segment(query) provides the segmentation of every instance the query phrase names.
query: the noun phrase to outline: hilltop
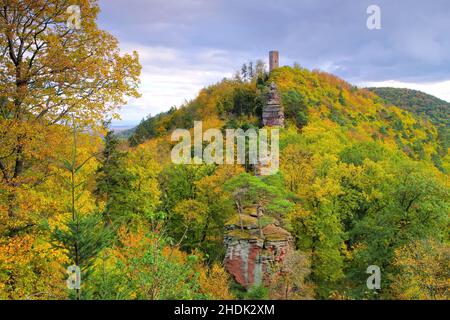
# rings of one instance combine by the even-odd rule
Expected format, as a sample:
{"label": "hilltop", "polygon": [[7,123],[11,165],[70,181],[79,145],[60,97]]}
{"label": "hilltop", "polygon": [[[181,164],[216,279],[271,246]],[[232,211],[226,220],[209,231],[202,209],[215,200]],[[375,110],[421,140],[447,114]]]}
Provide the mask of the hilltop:
{"label": "hilltop", "polygon": [[[448,110],[448,104],[434,97],[414,91],[400,91],[388,89],[360,89],[331,74],[318,71],[311,71],[298,67],[280,67],[269,74],[265,73],[256,74],[252,79],[243,79],[239,77],[224,80],[201,91],[196,99],[180,107],[144,120],[135,129],[129,139],[131,145],[135,146],[149,139],[166,135],[176,128],[192,128],[194,120],[212,121],[221,127],[244,128],[261,127],[261,114],[268,83],[275,82],[280,93],[288,126],[304,132],[315,130],[327,130],[334,131],[348,142],[377,142],[389,148],[400,149],[411,158],[432,161],[442,170],[442,160],[447,154],[447,148],[440,147],[438,126],[446,126],[448,121],[445,115]],[[419,115],[424,114],[430,117],[431,123]]]}

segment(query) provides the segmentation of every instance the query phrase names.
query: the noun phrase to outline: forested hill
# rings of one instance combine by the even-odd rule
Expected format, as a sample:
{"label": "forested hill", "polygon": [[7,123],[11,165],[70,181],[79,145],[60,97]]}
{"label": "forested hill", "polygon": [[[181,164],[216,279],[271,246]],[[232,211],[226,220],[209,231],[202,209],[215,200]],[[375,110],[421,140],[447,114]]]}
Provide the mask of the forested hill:
{"label": "forested hill", "polygon": [[441,156],[446,154],[448,149],[450,146],[450,103],[433,96],[420,91],[403,88],[395,88],[388,87],[384,88],[369,88],[369,90],[377,94],[383,101],[386,105],[395,105],[420,117],[430,120],[438,129],[439,153]]}
{"label": "forested hill", "polygon": [[395,105],[418,115],[423,115],[429,118],[436,126],[445,126],[450,127],[450,103],[433,96],[420,91],[403,88],[379,87],[381,88],[369,88],[369,90],[375,93],[380,97],[381,97],[386,104]]}
{"label": "forested hill", "polygon": [[[391,148],[398,148],[412,158],[432,161],[443,171],[442,157],[447,156],[447,147],[443,147],[439,140],[439,133],[436,127],[419,117],[402,109],[383,99],[370,90],[360,89],[330,74],[318,71],[312,71],[299,67],[284,67],[276,70],[269,75],[265,73],[255,74],[252,78],[238,77],[224,80],[201,91],[197,98],[177,109],[173,109],[142,121],[129,139],[131,145],[135,146],[149,139],[166,135],[176,128],[192,128],[194,120],[212,121],[222,127],[257,127],[261,125],[260,117],[268,84],[275,81],[280,92],[287,122],[298,129],[313,130],[337,130],[348,142],[361,141],[377,141]],[[445,114],[448,110],[445,102],[427,95],[416,94],[421,103],[413,103],[414,99],[406,94],[403,105],[418,105],[415,109],[411,107],[412,111],[419,110],[428,110],[426,104],[439,111],[432,114],[434,124],[441,125],[446,121]],[[396,103],[400,105],[402,95],[399,94]],[[394,92],[387,96],[397,97]],[[387,89],[380,92],[391,92]]]}
{"label": "forested hill", "polygon": [[[438,127],[450,127],[450,103],[429,94],[416,90],[403,88],[381,87],[366,88],[373,92],[381,98],[384,104],[388,105],[397,106],[414,114],[429,119],[432,123]],[[134,128],[119,133],[122,138],[128,138],[134,136],[129,140],[135,145],[156,135],[155,128],[155,124],[164,118],[175,112],[176,108],[172,108],[169,112],[159,114],[159,115],[142,120],[140,124]]]}

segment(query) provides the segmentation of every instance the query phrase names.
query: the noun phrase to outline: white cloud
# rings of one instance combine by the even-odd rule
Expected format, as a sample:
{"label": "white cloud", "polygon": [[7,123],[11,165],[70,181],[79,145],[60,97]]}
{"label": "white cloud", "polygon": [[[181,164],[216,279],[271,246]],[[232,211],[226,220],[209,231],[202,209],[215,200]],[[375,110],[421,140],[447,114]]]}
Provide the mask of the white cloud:
{"label": "white cloud", "polygon": [[131,99],[120,111],[122,123],[131,124],[136,123],[149,114],[154,115],[167,110],[173,106],[179,106],[188,101],[194,99],[203,87],[217,82],[224,78],[232,75],[233,63],[230,54],[226,51],[207,49],[192,53],[183,53],[175,49],[163,47],[153,47],[132,43],[125,43],[121,46],[124,52],[129,52],[136,50],[139,54],[142,69],[140,91],[142,95],[139,99]]}

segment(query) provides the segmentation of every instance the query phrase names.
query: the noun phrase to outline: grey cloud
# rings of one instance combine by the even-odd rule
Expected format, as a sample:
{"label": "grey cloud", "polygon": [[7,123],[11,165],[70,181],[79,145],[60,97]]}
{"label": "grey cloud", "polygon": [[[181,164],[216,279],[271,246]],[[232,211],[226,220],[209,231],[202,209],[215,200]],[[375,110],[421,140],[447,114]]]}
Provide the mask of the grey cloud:
{"label": "grey cloud", "polygon": [[[338,67],[338,74],[350,80],[359,81],[364,80],[371,81],[391,79],[415,81],[450,79],[450,4],[448,0],[421,1],[363,0],[330,0],[326,1],[300,0],[271,1],[251,0],[126,0],[101,0],[101,24],[124,41],[134,42],[150,46],[163,46],[186,52],[193,59],[202,48],[214,49],[220,52],[229,52],[229,58],[233,59],[233,52],[246,53],[249,59],[260,56],[273,47],[279,49],[285,61],[296,61],[308,67],[318,67],[332,60]],[[371,3],[381,6],[382,20],[382,30],[371,31],[366,28],[366,9]],[[231,62],[238,65],[246,61]]]}

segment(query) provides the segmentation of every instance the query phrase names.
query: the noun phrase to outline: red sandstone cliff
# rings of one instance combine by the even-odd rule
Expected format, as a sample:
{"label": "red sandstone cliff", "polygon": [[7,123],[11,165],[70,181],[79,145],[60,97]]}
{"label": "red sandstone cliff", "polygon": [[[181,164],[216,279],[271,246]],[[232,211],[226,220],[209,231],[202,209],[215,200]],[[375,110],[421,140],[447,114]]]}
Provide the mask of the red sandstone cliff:
{"label": "red sandstone cliff", "polygon": [[256,285],[267,283],[275,265],[281,263],[289,251],[293,249],[292,242],[292,237],[290,233],[284,229],[280,227],[276,219],[266,216],[261,219],[262,237],[259,230],[257,218],[250,215],[241,215],[242,223],[242,227],[238,216],[234,217],[226,226],[226,231],[224,241],[226,248],[226,255],[224,261],[224,265],[226,269],[232,276],[236,282],[247,288]]}

